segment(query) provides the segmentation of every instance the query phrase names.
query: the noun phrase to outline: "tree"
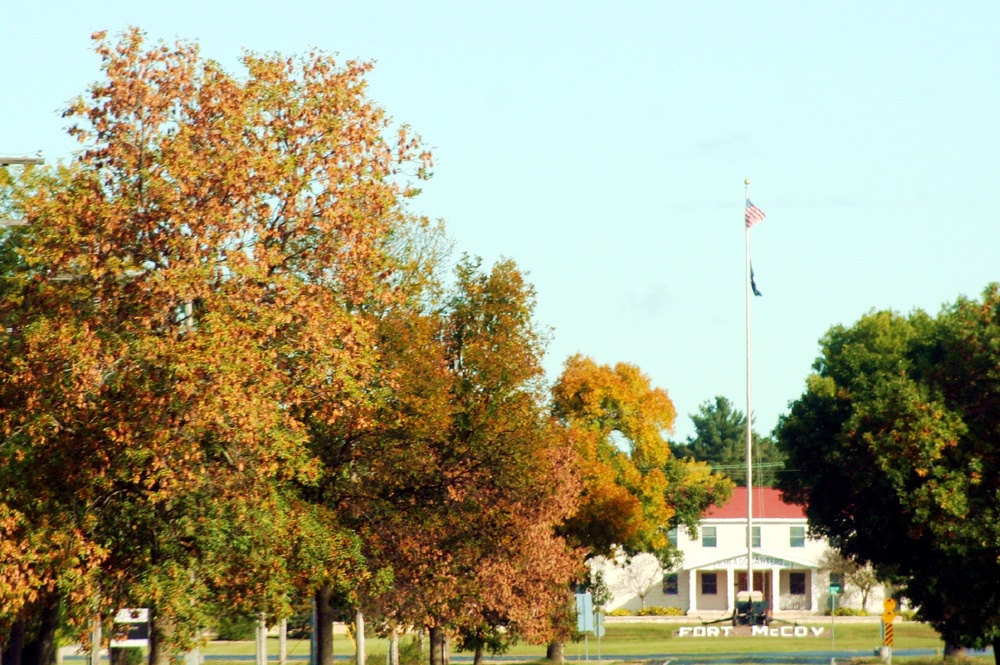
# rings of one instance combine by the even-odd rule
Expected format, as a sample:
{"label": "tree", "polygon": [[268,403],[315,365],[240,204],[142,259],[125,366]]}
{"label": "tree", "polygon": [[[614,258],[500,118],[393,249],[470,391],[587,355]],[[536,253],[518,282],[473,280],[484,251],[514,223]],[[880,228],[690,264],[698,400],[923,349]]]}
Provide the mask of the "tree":
{"label": "tree", "polygon": [[477,261],[465,258],[457,266],[454,286],[439,305],[417,298],[382,319],[380,345],[387,384],[372,420],[374,427],[355,444],[355,492],[343,494],[343,509],[354,515],[371,563],[392,565],[393,579],[389,591],[363,599],[367,607],[391,625],[418,625],[429,630],[432,662],[445,661],[449,634],[480,654],[484,648],[502,649],[513,639],[541,640],[546,635],[548,615],[561,601],[581,559],[554,530],[572,508],[577,494],[570,452],[549,420],[543,397],[541,357],[544,341],[533,322],[534,293],[512,261],[501,261],[485,272]]}
{"label": "tree", "polygon": [[[665,390],[653,387],[648,377],[632,364],[601,365],[579,354],[567,359],[563,372],[552,389],[552,412],[563,427],[568,444],[574,451],[582,482],[579,507],[562,525],[562,530],[571,544],[582,549],[586,556],[613,556],[620,551],[629,556],[644,552],[654,554],[663,566],[669,568],[679,554],[666,535],[671,528],[683,526],[693,531],[707,506],[728,500],[732,485],[729,479],[710,472],[705,465],[673,458],[664,434],[672,430],[676,412]],[[561,661],[561,643],[550,643],[548,658]]]}
{"label": "tree", "polygon": [[84,148],[74,163],[16,202],[31,228],[19,251],[25,266],[8,276],[0,313],[6,333],[0,341],[1,514],[6,521],[2,551],[23,547],[18,566],[4,569],[0,590],[13,599],[0,612],[19,622],[39,592],[69,599],[70,619],[83,624],[96,609],[106,618],[118,607],[151,604],[163,636],[182,645],[196,635],[212,597],[223,597],[234,606],[273,613],[286,611],[290,590],[302,584],[329,584],[362,571],[359,549],[334,512],[302,500],[301,488],[316,483],[323,471],[309,449],[313,424],[334,422],[349,407],[369,399],[363,388],[374,371],[372,322],[362,311],[371,302],[392,297],[388,248],[393,229],[405,222],[404,200],[411,194],[404,171],[422,175],[430,159],[404,127],[394,132],[381,109],[365,97],[366,62],[339,63],[320,53],[296,59],[245,53],[243,77],[231,76],[189,44],[145,46],[141,32],[133,28],[113,43],[95,35],[104,77],[65,112]]}
{"label": "tree", "polygon": [[851,327],[835,326],[822,338],[822,351],[805,391],[779,425],[778,440],[798,474],[781,479],[785,497],[806,506],[812,528],[833,540],[844,555],[873,565],[881,575],[899,580],[906,596],[919,607],[919,615],[937,628],[949,644],[1000,647],[1000,527],[995,517],[1000,511],[1000,458],[997,454],[1000,403],[1000,295],[996,284],[987,287],[980,302],[962,298],[933,318],[919,311],[905,317],[891,312],[871,312]]}
{"label": "tree", "polygon": [[[707,462],[733,479],[736,485],[746,486],[746,417],[725,397],[717,396],[714,402],[705,402],[699,408],[698,414],[691,415],[696,435],[688,438],[685,444],[672,446],[673,455],[681,458],[690,457],[696,461]],[[754,474],[754,484],[758,486],[770,486],[774,484],[776,468],[781,466],[782,457],[772,437],[752,433]]]}
{"label": "tree", "polygon": [[553,412],[565,428],[576,455],[584,485],[579,508],[563,527],[571,542],[584,547],[593,555],[613,556],[620,548],[626,555],[647,552],[655,554],[666,565],[678,554],[667,538],[667,530],[681,525],[693,529],[708,505],[728,499],[731,483],[723,477],[708,473],[703,465],[673,459],[664,434],[673,428],[676,412],[665,390],[652,387],[649,379],[636,366],[622,362],[612,367],[577,354],[566,361],[562,375],[553,388]]}
{"label": "tree", "polygon": [[620,590],[633,593],[640,599],[641,609],[646,610],[646,596],[663,580],[663,569],[656,557],[646,554],[638,554],[630,557],[624,556],[616,558],[615,562],[621,572],[621,576],[616,586]]}
{"label": "tree", "polygon": [[862,565],[855,560],[844,556],[834,549],[828,549],[820,559],[820,569],[826,571],[832,576],[838,577],[844,584],[843,595],[850,595],[849,587],[853,587],[857,590],[861,597],[862,610],[867,612],[867,603],[872,590],[879,584],[879,580],[874,570],[868,565]]}

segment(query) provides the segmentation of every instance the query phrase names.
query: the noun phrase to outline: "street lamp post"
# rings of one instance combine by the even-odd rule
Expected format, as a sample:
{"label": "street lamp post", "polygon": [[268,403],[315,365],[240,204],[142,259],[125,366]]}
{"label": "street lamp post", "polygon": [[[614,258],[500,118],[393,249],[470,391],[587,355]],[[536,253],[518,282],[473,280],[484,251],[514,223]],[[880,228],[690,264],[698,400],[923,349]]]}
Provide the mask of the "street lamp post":
{"label": "street lamp post", "polygon": [[40,157],[0,157],[0,166],[5,166],[20,165],[25,166],[36,165],[40,165],[44,163],[44,158]]}
{"label": "street lamp post", "polygon": [[[0,157],[0,167],[19,166],[32,166],[45,164],[40,152],[38,157]],[[0,226],[25,226],[27,223],[23,220],[4,219],[0,217]]]}

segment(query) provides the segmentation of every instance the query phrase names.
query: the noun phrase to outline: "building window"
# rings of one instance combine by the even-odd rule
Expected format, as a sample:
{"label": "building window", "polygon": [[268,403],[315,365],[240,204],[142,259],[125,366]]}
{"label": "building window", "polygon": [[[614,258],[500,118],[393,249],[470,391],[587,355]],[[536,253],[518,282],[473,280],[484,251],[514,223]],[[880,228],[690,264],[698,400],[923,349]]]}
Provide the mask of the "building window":
{"label": "building window", "polygon": [[790,593],[793,595],[805,595],[806,589],[806,574],[803,572],[791,572],[789,576]]}
{"label": "building window", "polygon": [[790,547],[800,548],[805,546],[805,527],[799,526],[792,526],[790,529]]}
{"label": "building window", "polygon": [[702,527],[702,547],[711,547],[713,548],[717,546],[717,542],[716,527],[711,526]]}
{"label": "building window", "polygon": [[714,573],[702,573],[701,580],[702,578],[702,595],[717,595],[717,574],[713,572]]}
{"label": "building window", "polygon": [[678,573],[668,573],[663,576],[662,590],[665,595],[676,595],[679,593],[678,578]]}
{"label": "building window", "polygon": [[670,544],[676,547],[678,544],[678,531],[677,527],[673,527],[667,531],[667,537]]}
{"label": "building window", "polygon": [[761,548],[761,531],[759,526],[754,526],[752,534],[753,534],[752,542],[751,546],[757,548]]}

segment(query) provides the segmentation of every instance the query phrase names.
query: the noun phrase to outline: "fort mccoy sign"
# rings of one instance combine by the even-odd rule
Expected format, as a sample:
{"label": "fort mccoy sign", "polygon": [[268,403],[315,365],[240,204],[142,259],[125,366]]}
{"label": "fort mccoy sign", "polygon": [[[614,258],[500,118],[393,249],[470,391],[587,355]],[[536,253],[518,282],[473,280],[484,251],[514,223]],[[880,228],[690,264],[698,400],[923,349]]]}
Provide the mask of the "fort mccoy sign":
{"label": "fort mccoy sign", "polygon": [[821,637],[826,629],[821,626],[788,625],[779,627],[767,626],[742,626],[738,627],[728,626],[706,626],[680,627],[677,632],[677,637],[723,638],[739,636],[744,637],[748,635],[752,637],[783,638]]}

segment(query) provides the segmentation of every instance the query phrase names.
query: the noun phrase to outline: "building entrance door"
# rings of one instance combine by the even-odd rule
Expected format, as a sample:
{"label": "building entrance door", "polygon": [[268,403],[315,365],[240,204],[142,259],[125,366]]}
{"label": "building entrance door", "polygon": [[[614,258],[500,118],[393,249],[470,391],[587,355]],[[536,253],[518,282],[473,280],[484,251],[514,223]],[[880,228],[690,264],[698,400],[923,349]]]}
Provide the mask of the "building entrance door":
{"label": "building entrance door", "polygon": [[[763,592],[764,599],[768,604],[769,607],[773,607],[771,604],[771,589],[772,573],[768,570],[763,571],[755,570],[753,574],[754,582],[753,587],[755,591]],[[737,572],[736,579],[736,592],[748,590],[747,583],[747,572]]]}

